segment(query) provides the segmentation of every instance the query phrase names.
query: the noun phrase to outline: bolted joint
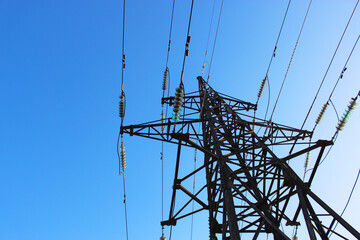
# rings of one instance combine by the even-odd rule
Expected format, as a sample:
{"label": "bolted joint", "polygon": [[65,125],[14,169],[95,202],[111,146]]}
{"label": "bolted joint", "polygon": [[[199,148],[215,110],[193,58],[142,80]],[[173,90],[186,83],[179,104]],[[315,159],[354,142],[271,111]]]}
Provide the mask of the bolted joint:
{"label": "bolted joint", "polygon": [[182,180],[176,179],[174,182],[173,189],[180,189],[181,181]]}

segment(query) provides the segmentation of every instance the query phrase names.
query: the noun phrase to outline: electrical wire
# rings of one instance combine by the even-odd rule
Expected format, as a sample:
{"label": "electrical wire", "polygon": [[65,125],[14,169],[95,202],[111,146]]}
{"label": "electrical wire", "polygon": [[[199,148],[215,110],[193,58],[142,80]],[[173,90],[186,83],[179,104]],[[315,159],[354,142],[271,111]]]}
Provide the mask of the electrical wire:
{"label": "electrical wire", "polygon": [[125,175],[123,172],[122,176],[123,174],[123,182],[124,196],[124,200],[125,216],[126,232],[126,239],[128,239],[128,224],[127,209],[126,195],[125,180]]}
{"label": "electrical wire", "polygon": [[270,117],[269,120],[271,123],[273,115],[275,110],[281,93],[285,82],[291,65],[295,52],[297,48],[298,43],[303,30],[303,28],[305,24],[312,2],[312,0],[310,0],[310,2],[307,9],[306,14],[301,27],[296,43],[294,47],[293,52],[288,65],[283,81],[280,89],[275,103]]}
{"label": "electrical wire", "polygon": [[214,42],[211,56],[209,68],[208,73],[207,80],[207,84],[208,84],[210,77],[210,73],[212,65],[214,53],[215,52],[215,48],[218,34],[220,23],[222,12],[224,0],[222,0],[219,16],[217,25],[217,29],[216,30]]}
{"label": "electrical wire", "polygon": [[337,117],[337,121],[339,121],[340,120],[338,112],[336,108],[331,99],[330,98],[330,102],[333,107],[334,110]]}
{"label": "electrical wire", "polygon": [[122,34],[122,65],[121,82],[121,93],[123,90],[124,75],[125,61],[125,43],[125,0],[123,2],[123,17]]}
{"label": "electrical wire", "polygon": [[[200,117],[202,114],[202,112],[205,101],[205,96],[207,92],[206,87],[208,85],[210,77],[211,68],[214,54],[215,50],[216,42],[218,34],[222,12],[224,0],[222,0],[221,6],[218,19],[217,27],[215,35],[215,37],[212,50],[211,58],[209,66],[208,74],[206,83],[203,96],[203,100],[201,106],[200,113]],[[211,28],[212,20],[211,21],[209,32],[208,40],[209,42],[210,32]],[[205,57],[206,59],[207,50],[208,46],[207,45]],[[204,64],[203,66],[203,72],[204,70]],[[215,0],[214,3],[215,5]],[[213,11],[214,13],[214,8]],[[211,14],[213,15],[213,13]],[[213,18],[213,16],[211,17]]]}
{"label": "electrical wire", "polygon": [[170,227],[170,231],[169,240],[171,240],[172,236],[172,224]]}
{"label": "electrical wire", "polygon": [[187,37],[185,47],[185,49],[183,61],[181,74],[180,83],[180,88],[183,88],[184,83],[183,82],[184,71],[186,58],[188,56],[189,46],[190,40],[191,38],[189,34],[190,34],[190,29],[192,17],[193,10],[194,0],[192,0],[191,5],[189,20],[187,33]]}
{"label": "electrical wire", "polygon": [[[357,38],[353,47],[348,57],[340,74],[332,90],[326,103],[327,104],[331,103],[336,113],[339,122],[339,119],[340,121],[338,114],[334,105],[331,99],[332,96],[335,90],[338,85],[339,82],[343,77],[344,72],[347,70],[347,65],[350,59],[357,44],[360,37],[360,33],[358,37],[359,38]],[[317,122],[314,126],[312,131],[314,132],[318,124]]]}
{"label": "electrical wire", "polygon": [[[172,29],[173,25],[174,12],[175,8],[175,0],[173,0],[172,10],[170,24],[168,47],[166,61],[166,65],[165,70],[167,73],[167,79],[163,79],[165,81],[169,80],[168,82],[169,82],[167,89],[168,89],[168,97],[169,95],[170,83],[170,71],[168,65],[171,46]],[[162,222],[164,219],[164,169],[164,160],[163,162],[164,156],[164,143],[162,140],[161,145],[161,205],[162,205],[161,210]],[[167,118],[168,110],[168,105],[166,105],[165,115],[165,119]],[[162,104],[162,118],[164,118],[164,104]],[[163,88],[163,92],[162,96],[164,99],[166,88],[166,86],[164,90]],[[162,226],[162,236],[164,236],[164,226]]]}
{"label": "electrical wire", "polygon": [[358,0],[347,23],[347,24],[340,39],[333,55],[326,71],[319,87],[311,105],[305,118],[300,130],[302,130],[306,122],[311,111],[319,93],[322,86],[330,68],[338,50],[341,43],[349,25],[355,12],[357,7],[360,0]]}
{"label": "electrical wire", "polygon": [[[194,0],[192,0],[191,3],[190,13],[188,25],[186,41],[182,67],[180,80],[178,92],[178,93],[180,97],[175,101],[178,101],[179,105],[178,104],[176,112],[175,110],[175,105],[174,103],[174,108],[173,117],[174,121],[173,128],[173,132],[175,132],[176,124],[176,123],[179,118],[179,110],[181,106],[181,102],[183,98],[185,98],[185,90],[183,79],[184,75],[184,71],[185,67],[186,57],[189,56],[189,47],[191,39],[190,32],[191,23],[193,10],[194,2]],[[184,114],[183,115],[184,117],[185,113],[185,109],[183,109]],[[184,129],[180,130],[183,131],[183,130]]]}
{"label": "electrical wire", "polygon": [[123,199],[125,214],[125,219],[126,235],[126,239],[128,239],[128,223],[127,212],[126,195],[126,188],[125,179],[125,175],[124,171],[121,171],[121,159],[119,150],[120,138],[121,137],[122,139],[122,136],[119,131],[117,143],[117,154],[119,162],[119,173],[120,177],[122,174],[123,178],[123,184],[124,200]]}
{"label": "electrical wire", "polygon": [[[291,1],[292,0],[289,0],[282,22],[278,35],[273,52],[272,52],[269,64],[266,72],[265,79],[267,79],[268,84],[269,83],[268,76],[269,71],[274,57],[275,57],[277,48],[277,45],[281,35],[282,31],[287,15]],[[256,103],[257,105],[260,98],[259,96]],[[264,118],[265,120],[266,118],[267,110]],[[269,98],[268,103],[269,105],[270,100]],[[270,90],[270,85],[269,88]]]}
{"label": "electrical wire", "polygon": [[[360,173],[360,170],[359,170],[355,181],[350,194],[347,201],[345,206],[341,214],[340,215],[341,218],[344,213],[346,209],[347,208],[350,201],[352,197],[352,195],[354,191],[356,185],[358,181]],[[338,222],[336,222],[336,223],[333,230],[331,232],[329,236],[329,238],[330,238],[332,234],[335,230],[338,224]]]}
{"label": "electrical wire", "polygon": [[[288,11],[290,6],[291,0],[289,0],[284,16],[282,22],[278,35],[274,48],[273,52],[272,52],[270,60],[266,73],[264,80],[265,81],[264,84],[268,83],[268,94],[267,105],[265,113],[264,119],[266,119],[268,112],[270,104],[271,95],[271,91],[270,82],[268,75],[273,59],[276,55],[277,46],[281,35],[282,31],[287,15]],[[256,105],[257,105],[261,96],[258,96],[256,103]],[[256,111],[255,109],[254,112],[254,120],[255,122]],[[259,133],[261,127],[260,127],[257,133]]]}
{"label": "electrical wire", "polygon": [[[319,166],[325,161],[333,147],[334,146],[337,139],[337,136],[335,136],[333,140],[333,145],[331,145],[325,155],[321,161],[320,161],[318,166]],[[314,169],[315,168],[311,168],[305,171],[307,172],[303,173],[305,174],[310,171]]]}
{"label": "electrical wire", "polygon": [[[121,81],[121,85],[120,108],[119,110],[124,112],[120,112],[121,121],[117,142],[117,153],[119,161],[119,175],[123,175],[123,185],[124,199],[125,219],[126,235],[126,239],[128,240],[128,222],[127,211],[126,196],[126,192],[125,175],[124,168],[122,172],[121,170],[121,158],[119,150],[120,139],[121,140],[121,144],[123,147],[123,135],[121,132],[121,127],[122,129],[125,113],[125,105],[124,101],[125,97],[124,86],[124,70],[126,66],[125,61],[126,58],[125,53],[125,10],[126,5],[125,0],[123,2],[123,14],[122,35],[122,60]],[[121,106],[123,106],[123,109],[121,109]]]}
{"label": "electrical wire", "polygon": [[171,17],[170,25],[169,36],[168,49],[167,53],[166,68],[168,68],[169,56],[171,44],[172,28],[173,24],[173,20],[175,5],[175,0],[173,0],[172,12]]}
{"label": "electrical wire", "polygon": [[210,23],[208,35],[206,47],[204,58],[202,69],[202,74],[201,76],[203,77],[205,66],[208,50],[209,43],[211,32],[213,19],[215,6],[215,0],[213,2],[213,4],[211,18]]}

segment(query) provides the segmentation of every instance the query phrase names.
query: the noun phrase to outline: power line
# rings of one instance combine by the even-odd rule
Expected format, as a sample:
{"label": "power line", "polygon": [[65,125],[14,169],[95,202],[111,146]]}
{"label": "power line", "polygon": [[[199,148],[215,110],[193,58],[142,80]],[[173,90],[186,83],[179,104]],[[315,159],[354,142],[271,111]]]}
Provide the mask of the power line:
{"label": "power line", "polygon": [[301,27],[296,43],[294,47],[293,52],[288,65],[283,81],[280,89],[274,106],[270,117],[269,121],[272,121],[272,118],[275,110],[281,93],[285,82],[293,59],[298,43],[303,30],[303,28],[305,24],[308,14],[310,8],[312,3],[312,0],[311,0],[308,6],[306,14]]}
{"label": "power line", "polygon": [[213,46],[211,58],[208,72],[207,83],[209,82],[210,77],[210,73],[212,65],[213,58],[216,44],[220,23],[222,12],[224,0],[222,0],[219,16],[218,21],[215,37]]}
{"label": "power line", "polygon": [[[128,227],[127,208],[126,199],[125,176],[125,149],[123,143],[123,134],[121,131],[123,124],[125,113],[126,103],[125,99],[124,84],[124,70],[126,67],[125,58],[126,60],[125,49],[125,13],[126,5],[125,0],[123,2],[123,13],[122,36],[122,59],[121,82],[121,92],[119,104],[119,115],[121,119],[120,129],[119,132],[117,142],[117,153],[119,161],[119,175],[123,175],[123,183],[124,201],[125,217],[126,235],[126,239],[128,239]],[[121,139],[121,144],[119,147],[120,141]],[[120,148],[120,153],[119,151]],[[122,172],[121,170],[122,167]]]}
{"label": "power line", "polygon": [[[350,59],[357,44],[360,37],[360,33],[348,57],[336,82],[333,88],[331,93],[330,94],[328,99],[324,106],[327,106],[330,102],[331,103],[338,117],[338,115],[336,109],[334,105],[331,100],[331,98],[336,88],[337,87],[340,80],[341,79],[343,79],[343,76],[345,72],[347,69],[347,65]],[[322,117],[325,111],[325,108],[323,107],[322,111],[320,113],[312,131],[314,132]],[[339,121],[339,116],[338,119]]]}
{"label": "power line", "polygon": [[329,70],[331,66],[337,52],[345,34],[349,25],[360,0],[358,0],[348,21],[346,26],[340,39],[333,55],[327,69],[319,87],[311,105],[306,116],[302,125],[300,129],[302,130],[306,122],[314,104],[322,86]]}
{"label": "power line", "polygon": [[185,64],[186,58],[189,54],[189,45],[191,40],[190,33],[190,29],[192,17],[193,10],[194,0],[192,0],[191,5],[189,20],[187,34],[186,42],[185,47],[185,51],[183,61],[181,74],[180,83],[180,88],[183,88],[183,79]]}
{"label": "power line", "polygon": [[[360,169],[358,173],[355,181],[350,194],[348,198],[347,202],[341,214],[340,213],[341,218],[344,213],[346,209],[347,208],[350,201],[352,197],[352,195],[356,185],[359,178],[360,173]],[[329,238],[330,238],[332,234],[335,230],[338,224],[338,222],[336,222],[336,223],[333,230],[332,231],[329,236]]]}
{"label": "power line", "polygon": [[[289,0],[284,16],[282,22],[277,38],[274,49],[271,55],[270,61],[268,66],[264,80],[269,82],[268,78],[268,74],[272,63],[273,58],[276,56],[277,45],[281,35],[282,31],[287,15],[291,1],[292,0]],[[260,98],[259,96],[256,103],[257,104]],[[269,98],[268,102],[268,106],[269,106],[270,98]],[[266,119],[267,110],[264,118]],[[269,87],[270,89],[270,86]]]}
{"label": "power line", "polygon": [[173,24],[173,20],[175,5],[175,0],[173,0],[172,12],[171,17],[170,28],[169,32],[169,36],[168,49],[167,53],[166,68],[168,67],[169,56],[171,44],[172,28]]}
{"label": "power line", "polygon": [[125,175],[123,172],[123,182],[124,196],[124,200],[125,216],[126,232],[126,239],[128,239],[128,225],[127,210],[126,194],[126,190],[125,185],[126,187],[125,180]]}
{"label": "power line", "polygon": [[126,57],[125,56],[125,46],[124,48],[125,42],[125,0],[123,2],[123,17],[122,34],[122,67],[121,84],[121,91],[123,91],[123,85],[124,75],[125,61]]}
{"label": "power line", "polygon": [[[211,58],[209,67],[207,80],[206,83],[207,84],[209,83],[210,75],[211,68],[214,54],[216,43],[217,38],[219,29],[222,12],[224,0],[222,0],[221,6],[220,10],[219,15],[216,32],[215,35],[214,43],[213,45]],[[201,117],[203,106],[204,108],[205,96],[207,92],[206,87],[204,93],[203,101],[201,105],[201,108],[200,115]],[[211,21],[209,32],[208,40],[209,42],[210,32],[211,28],[212,20]],[[206,53],[207,55],[207,51],[208,45],[206,49]],[[212,16],[214,12],[214,8],[213,6],[213,11]],[[215,6],[215,2],[214,0],[214,4]],[[213,16],[212,17],[213,19]],[[206,58],[206,55],[205,56]],[[203,69],[204,71],[204,68]]]}
{"label": "power line", "polygon": [[[281,25],[277,38],[273,51],[271,55],[270,61],[268,66],[267,69],[265,77],[262,81],[260,89],[258,93],[258,97],[256,102],[256,106],[257,105],[262,94],[264,87],[267,81],[268,89],[268,97],[266,110],[265,114],[264,119],[266,119],[270,104],[271,93],[270,82],[268,75],[273,59],[276,55],[277,46],[281,35],[282,31],[288,12],[290,6],[291,0],[289,0]],[[254,110],[254,122],[255,120],[256,110]],[[258,131],[259,133],[260,129],[260,127]]]}
{"label": "power line", "polygon": [[[360,0],[358,0],[354,8],[350,17],[344,30],[336,48],[329,64],[322,80],[316,94],[310,107],[308,111],[301,127],[300,130],[302,130],[306,122],[313,107],[322,86],[324,82],[328,72],[331,66],[337,52],[345,34],[355,12]],[[293,150],[296,143],[297,143],[297,139],[296,139],[293,144],[290,150],[290,152],[291,154]]]}
{"label": "power line", "polygon": [[209,29],[209,31],[207,41],[205,53],[202,69],[202,74],[201,76],[203,77],[205,66],[207,56],[208,48],[211,32],[213,19],[215,6],[215,0],[213,2],[213,4],[211,18]]}
{"label": "power line", "polygon": [[[162,96],[164,99],[166,88],[168,89],[168,96],[169,98],[170,84],[170,71],[168,65],[171,46],[171,41],[172,31],[173,21],[175,6],[175,0],[173,0],[172,12],[171,14],[170,27],[169,34],[168,47],[166,61],[166,65],[164,73],[163,82],[163,88],[162,86],[163,92]],[[161,146],[161,214],[162,222],[164,219],[164,167],[164,144],[162,141]],[[168,113],[168,105],[166,105],[165,116],[164,113],[164,104],[162,104],[161,121],[164,123]],[[162,234],[161,239],[165,239],[164,234],[164,226],[162,226]],[[164,127],[162,127],[162,132],[164,129]]]}

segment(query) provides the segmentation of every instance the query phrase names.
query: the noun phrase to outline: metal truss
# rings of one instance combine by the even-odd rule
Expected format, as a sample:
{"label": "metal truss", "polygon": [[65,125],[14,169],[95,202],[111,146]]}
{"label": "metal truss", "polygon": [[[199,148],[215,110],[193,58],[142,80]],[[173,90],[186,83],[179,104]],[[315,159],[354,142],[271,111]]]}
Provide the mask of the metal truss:
{"label": "metal truss", "polygon": [[[169,118],[137,125],[123,126],[120,132],[172,143],[178,145],[174,180],[169,219],[160,224],[165,225],[175,225],[178,220],[201,211],[208,211],[209,218],[210,239],[225,239],[238,240],[242,234],[250,235],[253,239],[257,239],[263,233],[272,233],[275,239],[290,239],[280,228],[281,223],[293,226],[299,225],[298,216],[302,213],[309,235],[310,239],[328,239],[330,232],[344,239],[348,239],[331,229],[337,221],[350,233],[359,240],[360,234],[309,189],[326,147],[334,143],[330,141],[321,140],[308,144],[313,132],[301,130],[260,119],[253,117],[257,106],[214,91],[202,78],[198,76],[199,90],[186,95],[183,100],[182,107],[185,113],[179,121],[174,122]],[[193,171],[184,176],[179,177],[180,157],[182,146],[195,148],[204,153],[204,162]],[[289,165],[289,161],[310,151],[318,152],[317,160],[308,180],[304,182]],[[198,188],[196,192],[192,192],[185,187],[183,182],[201,171],[206,177],[206,183]],[[306,147],[294,153],[279,157],[274,152],[285,146],[290,146],[299,140],[308,140]],[[188,197],[188,201],[176,208],[176,194],[180,191]],[[161,99],[163,104],[173,105],[174,97]],[[194,200],[198,206],[196,210],[189,210],[189,205]],[[288,209],[290,200],[296,202],[297,208]],[[201,131],[197,130],[198,123],[202,126]],[[301,141],[296,144],[301,146]],[[317,213],[321,210],[322,214]]]}

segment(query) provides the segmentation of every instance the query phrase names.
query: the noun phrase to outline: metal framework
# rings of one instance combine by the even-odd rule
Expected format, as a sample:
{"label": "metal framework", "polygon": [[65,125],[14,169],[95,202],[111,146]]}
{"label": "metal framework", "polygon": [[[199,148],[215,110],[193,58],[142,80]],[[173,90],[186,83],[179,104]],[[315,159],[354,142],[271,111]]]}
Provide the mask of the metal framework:
{"label": "metal framework", "polygon": [[[185,113],[180,120],[175,123],[169,118],[137,125],[123,126],[120,132],[177,144],[178,146],[174,180],[169,219],[160,224],[165,225],[174,225],[180,219],[201,211],[208,211],[209,218],[210,239],[224,239],[239,240],[243,234],[250,235],[255,240],[263,233],[272,233],[275,239],[290,239],[280,228],[281,223],[294,226],[299,225],[299,213],[303,215],[310,239],[328,239],[330,232],[344,239],[348,239],[332,229],[336,221],[356,238],[360,240],[360,234],[314,193],[309,189],[326,146],[334,144],[330,141],[321,140],[309,143],[313,132],[297,129],[256,118],[251,113],[255,112],[257,106],[214,91],[202,78],[198,76],[199,90],[188,94],[183,98],[182,107]],[[181,150],[183,146],[199,149],[204,155],[204,162],[193,171],[184,176],[179,176],[180,158]],[[317,159],[309,178],[305,183],[288,164],[290,160],[311,151],[317,152]],[[206,178],[205,184],[198,187],[197,191],[193,193],[184,186],[183,182],[201,171]],[[279,157],[279,153],[284,153],[283,148],[293,144],[297,141],[296,146],[307,146],[294,153]],[[189,197],[185,204],[176,207],[176,194],[180,191]],[[174,97],[162,99],[163,104],[173,105]],[[194,200],[198,206],[196,210],[189,210],[189,205]],[[198,123],[202,126],[201,131],[197,130]]]}

